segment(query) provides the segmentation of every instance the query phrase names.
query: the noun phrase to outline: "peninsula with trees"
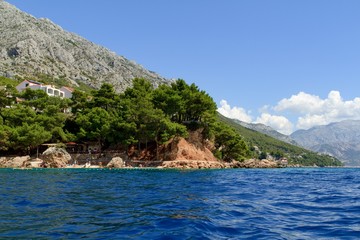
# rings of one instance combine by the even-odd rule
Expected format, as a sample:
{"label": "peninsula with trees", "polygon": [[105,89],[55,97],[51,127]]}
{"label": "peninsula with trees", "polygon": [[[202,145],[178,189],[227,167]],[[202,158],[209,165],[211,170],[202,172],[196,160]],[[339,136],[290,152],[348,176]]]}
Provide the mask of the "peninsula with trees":
{"label": "peninsula with trees", "polygon": [[189,84],[183,80],[171,81],[150,70],[78,35],[65,30],[48,19],[35,17],[18,9],[5,1],[0,1],[0,59],[0,166],[7,167],[17,166],[22,167],[34,166],[53,167],[107,165],[114,167],[115,158],[120,162],[117,166],[138,167],[163,167],[200,168],[301,166],[340,166],[341,162],[330,156],[309,151],[275,139],[269,136],[243,127],[217,113],[215,101],[209,95],[194,84]]}
{"label": "peninsula with trees", "polygon": [[[290,165],[323,166],[334,166],[341,165],[339,161],[329,156],[317,154],[276,140],[256,132],[250,134],[217,113],[215,102],[207,93],[194,84],[190,85],[180,79],[167,84],[162,84],[156,88],[147,79],[137,78],[133,80],[132,87],[128,87],[123,93],[116,93],[112,85],[104,83],[99,89],[89,92],[78,90],[71,91],[71,98],[67,98],[60,91],[58,96],[52,96],[42,89],[26,87],[19,92],[16,88],[16,80],[1,78],[4,87],[0,90],[0,152],[2,156],[23,155],[38,157],[49,145],[67,149],[69,153],[80,161],[89,161],[97,165],[105,165],[115,156],[121,156],[125,166],[201,168],[248,167],[241,164],[250,159],[262,159],[265,167],[274,167]],[[68,164],[73,164],[75,159],[68,161]],[[50,89],[62,89],[54,87]]]}

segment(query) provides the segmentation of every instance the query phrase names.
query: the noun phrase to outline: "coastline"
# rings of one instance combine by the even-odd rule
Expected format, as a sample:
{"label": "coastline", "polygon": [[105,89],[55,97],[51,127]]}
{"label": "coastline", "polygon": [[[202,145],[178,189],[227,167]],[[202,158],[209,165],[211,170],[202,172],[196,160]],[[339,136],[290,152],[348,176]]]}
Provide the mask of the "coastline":
{"label": "coastline", "polygon": [[241,162],[239,161],[226,162],[211,160],[197,160],[179,159],[168,161],[136,161],[128,160],[124,161],[121,157],[114,157],[105,164],[100,161],[100,164],[91,164],[91,162],[87,162],[84,164],[78,164],[74,163],[70,164],[70,160],[64,165],[64,159],[58,157],[49,161],[49,158],[42,159],[38,158],[32,158],[29,156],[19,156],[17,157],[0,157],[0,168],[27,169],[105,169],[187,169],[191,170],[200,169],[219,169],[242,168],[273,168],[296,167],[302,167],[300,166],[289,166],[283,165],[277,161],[269,160],[248,159]]}

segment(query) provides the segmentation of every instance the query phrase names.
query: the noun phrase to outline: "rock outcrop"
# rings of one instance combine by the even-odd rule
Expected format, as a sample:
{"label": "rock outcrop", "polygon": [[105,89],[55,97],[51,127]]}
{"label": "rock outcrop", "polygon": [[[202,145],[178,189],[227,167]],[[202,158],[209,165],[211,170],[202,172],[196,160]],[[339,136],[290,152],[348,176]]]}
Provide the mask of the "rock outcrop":
{"label": "rock outcrop", "polygon": [[120,157],[114,157],[107,165],[106,167],[109,168],[122,168],[126,167],[126,165],[122,158]]}
{"label": "rock outcrop", "polygon": [[230,166],[228,167],[235,168],[276,168],[280,167],[280,166],[278,162],[264,159],[263,160],[253,159],[247,159],[249,160],[239,161],[234,161],[228,165]]}
{"label": "rock outcrop", "polygon": [[70,155],[65,149],[53,147],[51,147],[44,151],[40,158],[43,160],[43,166],[49,168],[63,168],[67,166],[70,163],[71,157]]}
{"label": "rock outcrop", "polygon": [[30,156],[19,156],[17,157],[13,157],[9,158],[3,157],[0,158],[0,167],[5,168],[24,168],[31,167],[30,158]]}
{"label": "rock outcrop", "polygon": [[181,138],[177,141],[173,141],[171,144],[171,148],[170,153],[167,160],[170,161],[189,160],[210,161],[216,162],[218,161],[210,150],[202,144],[195,144],[184,139],[185,138]]}
{"label": "rock outcrop", "polygon": [[155,86],[168,81],[154,72],[147,70],[141,66],[105,48],[95,44],[75,34],[66,31],[48,19],[38,19],[28,14],[21,11],[12,5],[2,0],[0,1],[0,75],[8,77],[18,76],[30,78],[34,80],[40,80],[43,76],[68,81],[69,85],[76,86],[81,83],[98,89],[104,82],[112,84],[119,93],[132,84],[132,78],[145,78],[151,81]]}
{"label": "rock outcrop", "polygon": [[212,161],[192,160],[176,160],[174,161],[164,161],[160,167],[163,168],[169,168],[188,169],[216,169],[225,168],[228,166],[227,165],[219,161]]}
{"label": "rock outcrop", "polygon": [[190,135],[188,139],[180,138],[172,141],[169,145],[165,150],[166,152],[167,150],[166,159],[157,167],[166,168],[195,169],[221,168],[225,168],[225,164],[215,158],[211,151],[203,142],[204,142],[201,135],[201,130],[196,132],[190,132],[189,135]]}

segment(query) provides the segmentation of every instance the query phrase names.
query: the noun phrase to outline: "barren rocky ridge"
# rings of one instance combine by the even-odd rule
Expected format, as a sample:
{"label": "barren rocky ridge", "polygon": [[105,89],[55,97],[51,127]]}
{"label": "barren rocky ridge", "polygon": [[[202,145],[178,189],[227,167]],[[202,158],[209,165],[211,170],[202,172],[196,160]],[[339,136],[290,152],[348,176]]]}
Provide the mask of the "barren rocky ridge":
{"label": "barren rocky ridge", "polygon": [[323,153],[331,155],[336,157],[342,161],[348,166],[360,166],[360,120],[348,120],[340,122],[334,123],[323,126],[319,126],[306,130],[299,130],[293,133],[290,137],[304,147],[314,151]]}
{"label": "barren rocky ridge", "polygon": [[42,18],[38,19],[28,14],[21,11],[14,6],[2,0],[0,1],[0,75],[8,77],[13,77],[17,75],[21,77],[32,77],[36,79],[40,76],[48,76],[68,81],[74,86],[81,82],[97,89],[104,81],[113,84],[116,90],[120,92],[131,85],[132,79],[136,77],[142,77],[148,79],[156,86],[167,81],[166,79],[155,73],[150,71],[135,63],[105,48],[95,44],[73,33],[67,32],[50,20]]}

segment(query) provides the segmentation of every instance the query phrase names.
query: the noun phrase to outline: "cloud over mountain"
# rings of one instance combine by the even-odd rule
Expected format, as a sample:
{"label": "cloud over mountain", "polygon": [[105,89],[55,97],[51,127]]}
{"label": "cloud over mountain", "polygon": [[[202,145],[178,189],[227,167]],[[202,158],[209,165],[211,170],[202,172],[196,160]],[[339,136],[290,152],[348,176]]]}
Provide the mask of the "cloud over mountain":
{"label": "cloud over mountain", "polygon": [[238,107],[231,107],[226,100],[221,100],[220,103],[220,108],[218,108],[218,112],[224,116],[230,118],[239,120],[245,122],[249,123],[252,122],[252,117],[250,116],[250,112],[245,110],[244,108]]}
{"label": "cloud over mountain", "polygon": [[294,95],[287,99],[282,99],[274,108],[275,111],[280,112],[284,112],[289,111],[299,116],[297,122],[296,127],[300,129],[308,129],[314,126],[320,125],[324,125],[328,124],[332,122],[336,122],[348,119],[360,119],[360,98],[356,98],[347,101],[343,100],[339,91],[330,91],[326,99],[322,99],[318,96],[305,93],[301,92],[296,95]]}
{"label": "cloud over mountain", "polygon": [[292,133],[293,131],[293,124],[285,117],[284,116],[272,115],[268,113],[263,113],[256,119],[255,123],[261,123],[265,125],[269,126],[281,133],[288,135]]}
{"label": "cloud over mountain", "polygon": [[[264,106],[259,110],[260,114],[255,120],[250,116],[250,111],[238,106],[231,107],[226,100],[222,100],[218,111],[226,117],[237,119],[249,123],[261,123],[271,127],[284,134],[289,134],[297,129],[308,129],[314,126],[325,125],[333,122],[337,122],[345,120],[360,120],[360,99],[359,97],[349,100],[344,100],[341,96],[340,92],[334,90],[329,92],[328,96],[324,99],[318,96],[303,92],[301,92],[288,98],[281,99],[275,106]],[[288,119],[294,119],[291,121]]]}

